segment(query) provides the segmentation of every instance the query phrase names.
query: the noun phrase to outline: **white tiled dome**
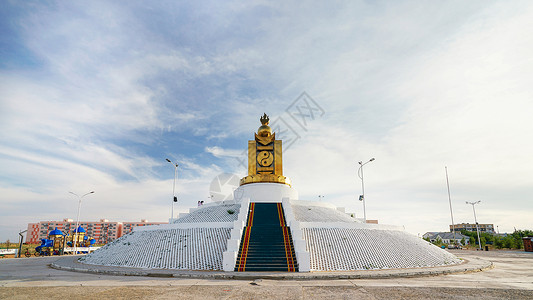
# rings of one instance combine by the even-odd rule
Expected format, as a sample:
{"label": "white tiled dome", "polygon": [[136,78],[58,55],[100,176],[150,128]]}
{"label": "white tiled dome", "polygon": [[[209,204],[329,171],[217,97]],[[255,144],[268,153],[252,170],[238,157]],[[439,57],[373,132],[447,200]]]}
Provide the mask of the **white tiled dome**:
{"label": "white tiled dome", "polygon": [[[335,208],[331,205],[307,201],[291,200],[284,203],[284,213],[293,235],[300,238],[302,250],[308,252],[308,270],[315,271],[354,270],[408,268],[440,266],[460,263],[461,260],[448,252],[404,231],[402,227],[362,223]],[[223,270],[223,253],[228,250],[229,240],[239,233],[231,233],[239,226],[244,225],[248,211],[248,205],[242,205],[234,203],[212,203],[203,207],[195,208],[171,224],[141,227],[94,252],[82,258],[80,262],[97,265],[186,270]]]}

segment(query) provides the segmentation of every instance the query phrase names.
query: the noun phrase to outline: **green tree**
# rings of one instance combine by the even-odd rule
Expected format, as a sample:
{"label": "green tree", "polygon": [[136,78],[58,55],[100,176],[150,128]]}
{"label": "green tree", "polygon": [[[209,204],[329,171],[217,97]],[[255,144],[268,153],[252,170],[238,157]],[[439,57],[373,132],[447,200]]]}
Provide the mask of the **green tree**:
{"label": "green tree", "polygon": [[509,236],[507,236],[503,238],[503,247],[505,248],[509,248],[509,249],[513,247],[513,239]]}
{"label": "green tree", "polygon": [[501,237],[497,236],[496,238],[495,236],[494,246],[498,249],[502,249],[504,245],[503,244],[503,239]]}
{"label": "green tree", "polygon": [[516,239],[516,237],[513,241],[513,248],[515,249],[519,249],[523,248],[523,242],[521,238],[520,239]]}
{"label": "green tree", "polygon": [[484,238],[485,238],[486,244],[494,244],[495,238],[495,236],[493,234],[489,233],[481,233],[481,237]]}
{"label": "green tree", "polygon": [[[504,237],[497,235],[485,232],[480,232],[481,244],[483,248],[486,244],[492,244],[498,249],[506,248],[513,249],[523,249],[523,237],[529,236],[533,237],[533,230],[515,230],[514,232]],[[462,230],[460,233],[468,237],[471,245],[475,245],[477,240],[477,235],[476,231],[470,231]]]}
{"label": "green tree", "polygon": [[523,230],[525,231],[520,230],[516,230],[510,235],[513,240],[512,248],[519,249],[523,248],[523,239],[521,238],[531,235],[533,232],[530,230]]}

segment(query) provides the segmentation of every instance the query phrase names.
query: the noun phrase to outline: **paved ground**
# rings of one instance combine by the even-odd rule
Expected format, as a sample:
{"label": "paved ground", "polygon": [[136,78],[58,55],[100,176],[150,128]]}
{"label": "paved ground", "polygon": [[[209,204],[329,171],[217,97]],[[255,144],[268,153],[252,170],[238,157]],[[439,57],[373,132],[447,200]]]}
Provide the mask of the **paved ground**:
{"label": "paved ground", "polygon": [[472,256],[464,260],[461,264],[437,267],[373,270],[343,271],[303,272],[252,272],[196,271],[180,270],[135,268],[94,265],[80,263],[77,256],[65,256],[60,259],[57,259],[49,265],[53,268],[63,270],[108,275],[144,276],[153,277],[168,277],[191,278],[214,279],[231,279],[250,280],[259,279],[282,280],[311,280],[334,279],[371,279],[401,277],[430,276],[446,274],[482,271],[493,267],[493,263],[487,260]]}
{"label": "paved ground", "polygon": [[316,280],[270,280],[266,279],[248,280],[222,280],[187,278],[158,278],[131,276],[118,276],[71,272],[49,268],[48,265],[59,258],[54,257],[44,258],[0,259],[0,299],[11,299],[44,298],[57,299],[69,297],[88,299],[114,298],[119,299],[253,299],[261,298],[284,299],[409,299],[417,298],[432,299],[533,299],[533,253],[499,251],[487,252],[465,251],[454,251],[458,256],[467,259],[477,257],[494,262],[494,268],[482,272],[408,278]]}

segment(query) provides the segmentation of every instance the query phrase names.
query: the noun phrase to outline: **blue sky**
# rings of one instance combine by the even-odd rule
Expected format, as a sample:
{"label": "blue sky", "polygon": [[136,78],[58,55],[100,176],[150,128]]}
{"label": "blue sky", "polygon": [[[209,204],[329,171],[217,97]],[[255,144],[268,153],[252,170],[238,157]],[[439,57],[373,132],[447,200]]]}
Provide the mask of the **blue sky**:
{"label": "blue sky", "polygon": [[[471,207],[464,202],[482,200],[477,209],[479,222],[497,224],[501,232],[533,227],[533,185],[532,92],[533,64],[533,5],[526,1],[470,1],[422,2],[418,1],[260,2],[159,2],[121,1],[62,2],[2,1],[0,18],[0,240],[14,240],[27,223],[76,217],[77,203],[69,191],[81,194],[92,190],[96,193],[83,199],[81,220],[137,221],[142,218],[163,222],[169,218],[174,168],[165,161],[167,157],[180,163],[177,191],[180,199],[174,210],[184,212],[201,200],[208,201],[210,181],[222,172],[244,176],[246,170],[238,161],[259,124],[259,116],[266,112],[286,132],[277,136],[285,138],[298,137],[284,152],[284,171],[304,200],[317,200],[320,194],[325,200],[362,216],[356,162],[376,158],[364,168],[368,218],[389,224],[402,225],[411,233],[446,230],[450,220],[444,166],[448,166],[456,222],[473,222]],[[304,91],[319,108],[311,118],[292,118]]]}

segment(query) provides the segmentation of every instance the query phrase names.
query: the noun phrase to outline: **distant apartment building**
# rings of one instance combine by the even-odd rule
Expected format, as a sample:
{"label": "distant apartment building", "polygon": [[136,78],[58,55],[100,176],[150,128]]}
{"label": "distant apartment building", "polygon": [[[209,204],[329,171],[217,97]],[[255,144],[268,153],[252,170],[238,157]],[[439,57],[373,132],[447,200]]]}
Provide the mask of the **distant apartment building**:
{"label": "distant apartment building", "polygon": [[142,218],[141,222],[123,222],[122,225],[122,235],[128,234],[128,233],[132,232],[135,227],[152,225],[165,224],[167,223],[149,223],[147,220],[143,219]]}
{"label": "distant apartment building", "polygon": [[[464,223],[460,223],[462,224],[455,224],[455,232],[463,230],[470,231],[476,231],[476,224]],[[479,229],[481,232],[494,233],[495,233],[493,224],[478,224]],[[451,224],[450,227],[450,232],[454,231],[452,230],[453,226]]]}
{"label": "distant apartment building", "polygon": [[[97,244],[104,244],[112,241],[132,231],[134,227],[151,225],[166,224],[166,222],[149,222],[143,219],[141,222],[111,222],[106,219],[100,219],[100,222],[80,222],[79,226],[83,227],[86,231],[87,236],[95,239]],[[76,226],[76,222],[71,219],[65,219],[62,221],[42,221],[38,223],[29,223],[26,238],[26,243],[34,244],[35,243],[39,243],[41,239],[47,238],[49,232],[57,228],[65,233],[73,232]]]}
{"label": "distant apartment building", "polygon": [[[40,239],[39,240],[40,234],[39,236],[40,228],[40,224],[38,223],[29,223],[28,226],[26,236],[26,242],[29,243],[29,241],[39,241]],[[35,242],[30,242],[33,243],[37,243]]]}

